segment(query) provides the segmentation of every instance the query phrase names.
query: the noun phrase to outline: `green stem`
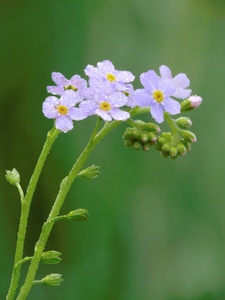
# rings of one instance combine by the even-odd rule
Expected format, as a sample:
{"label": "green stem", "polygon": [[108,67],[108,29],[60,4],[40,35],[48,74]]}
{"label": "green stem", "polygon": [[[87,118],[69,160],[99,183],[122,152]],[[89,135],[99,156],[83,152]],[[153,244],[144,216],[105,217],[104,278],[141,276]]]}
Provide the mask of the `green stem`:
{"label": "green stem", "polygon": [[[57,196],[54,204],[47,220],[44,224],[38,241],[35,246],[35,251],[24,283],[18,295],[17,300],[25,300],[33,284],[40,260],[49,236],[51,232],[54,222],[52,222],[58,215],[66,197],[70,189],[72,184],[76,177],[78,173],[87,159],[98,144],[108,133],[123,121],[114,121],[109,123],[105,123],[103,127],[94,137],[93,133],[86,147],[79,157],[69,173],[68,176],[63,179],[61,183],[59,192]],[[95,128],[93,132],[97,133],[96,132]],[[97,121],[97,127],[99,122]]]}
{"label": "green stem", "polygon": [[30,207],[35,189],[41,172],[46,159],[51,148],[60,131],[55,128],[48,132],[47,138],[33,173],[28,186],[27,191],[25,196],[21,202],[21,211],[19,227],[17,235],[17,240],[15,256],[14,261],[14,266],[11,280],[10,285],[6,299],[7,300],[13,300],[18,286],[18,282],[20,277],[21,268],[21,264],[17,265],[18,262],[22,260],[25,239],[28,220],[29,215]]}
{"label": "green stem", "polygon": [[[21,288],[17,298],[17,300],[24,300],[29,293],[34,281],[35,277],[41,258],[43,252],[49,236],[53,227],[54,223],[52,220],[57,217],[73,182],[77,176],[83,165],[86,161],[92,152],[101,140],[112,130],[124,121],[120,121],[106,122],[102,129],[98,132],[99,127],[101,119],[99,117],[90,139],[86,147],[79,157],[69,173],[68,176],[63,179],[61,183],[59,192],[54,203],[47,220],[43,225],[41,233],[39,239],[35,245],[34,254],[23,285]],[[149,108],[145,108],[139,109],[135,108],[130,111],[131,117],[147,112],[149,112]]]}
{"label": "green stem", "polygon": [[17,182],[16,186],[18,190],[20,197],[21,205],[23,203],[24,197],[24,193],[22,188],[20,184],[18,183]]}
{"label": "green stem", "polygon": [[169,113],[165,112],[164,115],[165,119],[169,126],[171,130],[172,134],[176,141],[177,142],[179,142],[180,141],[178,133],[179,130],[176,125],[172,118],[171,118]]}

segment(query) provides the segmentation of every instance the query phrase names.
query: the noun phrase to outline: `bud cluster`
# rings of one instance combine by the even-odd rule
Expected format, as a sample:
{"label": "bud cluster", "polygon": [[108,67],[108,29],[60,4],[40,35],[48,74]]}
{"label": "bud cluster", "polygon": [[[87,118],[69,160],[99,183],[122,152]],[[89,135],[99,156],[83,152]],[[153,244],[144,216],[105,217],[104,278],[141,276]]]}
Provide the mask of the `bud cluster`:
{"label": "bud cluster", "polygon": [[174,119],[174,124],[176,124],[176,134],[173,135],[171,132],[164,132],[158,137],[157,142],[155,148],[160,151],[163,157],[167,157],[176,158],[179,156],[184,156],[191,148],[191,143],[196,142],[196,137],[194,133],[186,129],[187,128],[191,126],[191,122],[190,118],[182,117],[175,120]]}
{"label": "bud cluster", "polygon": [[160,132],[160,129],[158,125],[153,123],[146,123],[140,120],[136,120],[138,121],[135,121],[135,127],[127,127],[123,136],[124,143],[126,147],[131,147],[131,146],[136,150],[143,149],[141,150],[147,151],[149,150],[151,146],[155,144],[157,139],[156,134]]}
{"label": "bud cluster", "polygon": [[158,137],[155,149],[161,151],[162,156],[165,157],[177,158],[179,156],[184,156],[188,150],[189,151],[191,148],[191,144],[185,140],[183,139],[178,140],[173,136],[171,132],[164,132]]}

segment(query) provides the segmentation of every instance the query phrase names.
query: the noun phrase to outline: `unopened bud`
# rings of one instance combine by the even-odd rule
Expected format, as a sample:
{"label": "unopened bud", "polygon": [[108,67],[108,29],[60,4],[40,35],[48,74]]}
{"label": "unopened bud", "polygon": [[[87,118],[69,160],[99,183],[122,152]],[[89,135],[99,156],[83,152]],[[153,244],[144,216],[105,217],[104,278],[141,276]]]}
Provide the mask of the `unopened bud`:
{"label": "unopened bud", "polygon": [[99,169],[101,168],[98,166],[93,165],[89,167],[84,170],[83,170],[77,175],[80,177],[86,179],[95,179],[100,173]]}
{"label": "unopened bud", "polygon": [[173,146],[173,147],[170,148],[169,153],[172,158],[175,158],[177,155],[177,148]]}
{"label": "unopened bud", "polygon": [[41,263],[46,264],[56,264],[60,262],[61,260],[61,258],[59,257],[61,254],[60,252],[53,250],[49,250],[51,251],[47,251],[42,254],[41,259]]}
{"label": "unopened bud", "polygon": [[198,141],[197,140],[197,139],[195,135],[195,134],[190,131],[186,130],[181,130],[179,133],[186,141],[190,143]]}
{"label": "unopened bud", "polygon": [[177,152],[180,156],[184,156],[185,155],[187,151],[185,145],[184,147],[183,143],[178,143],[177,148]]}
{"label": "unopened bud", "polygon": [[185,129],[189,128],[192,124],[191,120],[189,119],[191,118],[185,117],[181,117],[175,120],[175,121],[178,126]]}
{"label": "unopened bud", "polygon": [[136,141],[133,145],[133,148],[136,150],[138,150],[142,148],[142,144],[140,142]]}
{"label": "unopened bud", "polygon": [[135,123],[139,125],[138,126],[142,129],[140,130],[151,132],[160,133],[161,131],[159,125],[154,123],[145,123],[144,121],[140,120],[136,120]]}
{"label": "unopened bud", "polygon": [[162,148],[161,149],[163,153],[169,153],[170,149],[170,145],[166,143],[162,146]]}
{"label": "unopened bud", "polygon": [[155,134],[152,132],[148,132],[148,135],[147,133],[149,141],[153,144],[155,144],[157,139]]}
{"label": "unopened bud", "polygon": [[194,95],[195,96],[191,96],[187,99],[190,101],[190,106],[194,109],[195,109],[200,106],[202,102],[202,98],[200,96]]}
{"label": "unopened bud", "polygon": [[196,96],[191,96],[187,99],[181,102],[181,111],[187,111],[195,109],[200,106],[200,105],[202,102],[202,98],[199,96],[194,95]]}
{"label": "unopened bud", "polygon": [[151,143],[149,142],[147,143],[146,143],[142,145],[142,149],[145,151],[148,151],[150,149],[151,145]]}
{"label": "unopened bud", "polygon": [[14,167],[12,171],[6,170],[6,174],[5,176],[8,182],[13,185],[16,185],[20,183],[20,175],[16,169]]}
{"label": "unopened bud", "polygon": [[42,279],[41,280],[41,284],[45,285],[46,286],[59,286],[63,281],[62,276],[61,274],[53,273],[48,275]]}
{"label": "unopened bud", "polygon": [[84,209],[77,209],[73,211],[71,211],[71,212],[67,214],[67,219],[72,220],[78,221],[80,222],[85,221],[87,220],[89,215],[88,210]]}
{"label": "unopened bud", "polygon": [[128,140],[124,140],[124,143],[125,147],[131,147],[134,143],[134,141],[132,140],[126,139]]}

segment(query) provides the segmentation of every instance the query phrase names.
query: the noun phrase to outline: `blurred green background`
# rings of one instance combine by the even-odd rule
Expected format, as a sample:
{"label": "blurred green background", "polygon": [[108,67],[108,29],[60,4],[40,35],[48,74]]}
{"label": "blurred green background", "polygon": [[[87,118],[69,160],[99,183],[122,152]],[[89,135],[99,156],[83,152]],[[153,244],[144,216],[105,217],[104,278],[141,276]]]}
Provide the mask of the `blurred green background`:
{"label": "blurred green background", "polygon": [[[188,114],[191,118],[198,141],[187,155],[176,160],[164,159],[154,149],[146,153],[124,148],[121,138],[126,125],[122,125],[105,138],[88,161],[87,166],[93,164],[101,166],[101,176],[93,181],[76,180],[63,208],[62,214],[81,207],[90,210],[90,220],[85,223],[62,222],[55,225],[46,249],[54,249],[63,253],[61,264],[48,267],[43,264],[37,275],[37,280],[50,273],[62,273],[65,281],[60,287],[55,288],[34,286],[28,299],[109,300],[198,300],[225,299],[225,173],[224,162],[225,140],[224,101],[225,83],[225,2],[221,0],[116,0],[112,1],[94,0],[42,0],[37,1],[13,0],[0,2],[0,99],[1,103],[0,118],[0,221],[0,299],[5,299],[11,273],[20,208],[16,189],[9,185],[4,178],[5,170],[15,168],[20,171],[22,187],[26,188],[47,133],[53,122],[42,115],[41,105],[47,95],[46,86],[52,85],[51,72],[59,71],[69,78],[76,73],[82,75],[87,64],[94,64],[105,59],[111,60],[118,70],[129,70],[136,75],[135,88],[140,87],[139,74],[153,68],[156,72],[162,63],[170,67],[174,75],[183,71],[190,78],[193,94],[201,95],[204,100],[201,108]],[[47,216],[61,180],[68,172],[72,164],[86,143],[95,120],[91,118],[76,124],[75,130],[59,136],[46,163],[32,206],[25,255],[31,255],[42,224]]]}

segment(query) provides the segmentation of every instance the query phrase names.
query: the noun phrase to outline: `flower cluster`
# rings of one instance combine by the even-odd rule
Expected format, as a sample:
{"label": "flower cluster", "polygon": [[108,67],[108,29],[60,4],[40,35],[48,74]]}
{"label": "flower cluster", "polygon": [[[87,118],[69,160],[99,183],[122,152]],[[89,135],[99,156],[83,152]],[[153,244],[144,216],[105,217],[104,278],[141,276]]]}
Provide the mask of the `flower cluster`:
{"label": "flower cluster", "polygon": [[[183,72],[173,77],[170,69],[166,66],[162,65],[159,69],[160,77],[155,71],[151,70],[145,72],[140,75],[140,81],[143,87],[135,90],[132,83],[136,77],[129,71],[120,71],[116,70],[112,62],[108,60],[100,62],[96,66],[88,65],[83,71],[88,78],[88,82],[78,75],[74,75],[70,80],[66,79],[61,73],[55,72],[52,73],[52,79],[56,85],[47,87],[47,91],[53,95],[46,98],[43,104],[43,112],[46,117],[51,119],[55,119],[55,127],[61,131],[66,132],[73,128],[73,120],[77,121],[82,120],[95,114],[108,123],[113,120],[126,121],[130,124],[133,122],[130,118],[130,113],[133,108],[140,108],[149,109],[151,116],[157,123],[161,123],[166,119],[173,132],[177,132],[173,138],[168,139],[166,146],[158,141],[156,135],[161,130],[151,133],[152,129],[143,129],[144,125],[139,122],[133,123],[132,128],[128,129],[124,136],[125,146],[132,146],[136,149],[148,150],[151,145],[157,144],[158,149],[173,157],[179,153],[183,155],[184,151],[172,151],[176,146],[186,138],[185,127],[180,126],[179,122],[172,120],[169,116],[174,115],[197,108],[202,103],[202,98],[198,96],[191,96],[191,90],[189,89],[190,81]],[[164,150],[168,148],[168,144],[172,150],[165,152]],[[160,142],[164,141],[164,135]],[[197,141],[194,138],[191,142]],[[147,127],[152,123],[148,123]]]}
{"label": "flower cluster", "polygon": [[114,66],[110,61],[106,60],[105,61],[98,63],[96,67],[89,65],[85,68],[84,72],[89,78],[89,85],[88,87],[87,82],[78,75],[74,75],[70,80],[66,79],[62,74],[55,72],[52,73],[52,80],[55,82],[56,86],[48,86],[46,91],[61,97],[51,96],[47,97],[43,105],[43,112],[46,117],[51,119],[55,119],[55,124],[56,128],[64,132],[70,131],[73,127],[73,120],[77,121],[82,120],[92,115],[97,115],[106,121],[117,120],[126,121],[131,115],[126,111],[122,110],[121,107],[128,106],[132,107],[132,100],[130,105],[129,103],[130,95],[133,91],[133,86],[129,83],[134,80],[134,76],[131,72],[115,70]]}
{"label": "flower cluster", "polygon": [[84,70],[85,74],[89,77],[89,87],[86,80],[75,74],[70,80],[66,79],[61,73],[55,72],[52,73],[52,79],[57,86],[48,86],[46,90],[55,96],[48,96],[43,104],[43,112],[46,117],[56,119],[55,127],[62,131],[67,132],[73,128],[73,120],[77,121],[82,120],[92,115],[97,115],[106,121],[111,121],[112,119],[126,121],[130,117],[129,112],[120,108],[135,107],[135,106],[144,107],[150,107],[150,112],[155,121],[159,123],[163,122],[164,118],[164,110],[172,115],[180,113],[181,109],[180,103],[171,97],[178,99],[184,99],[190,96],[191,90],[187,88],[190,82],[186,75],[181,73],[173,78],[170,69],[164,65],[160,67],[160,77],[152,69],[146,72],[141,74],[140,78],[143,88],[134,90],[132,83],[135,77],[130,71],[117,71],[110,60],[107,60],[97,63],[97,68],[89,64]]}

